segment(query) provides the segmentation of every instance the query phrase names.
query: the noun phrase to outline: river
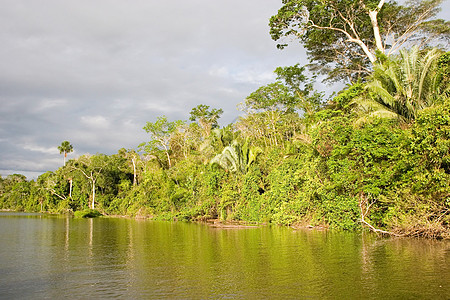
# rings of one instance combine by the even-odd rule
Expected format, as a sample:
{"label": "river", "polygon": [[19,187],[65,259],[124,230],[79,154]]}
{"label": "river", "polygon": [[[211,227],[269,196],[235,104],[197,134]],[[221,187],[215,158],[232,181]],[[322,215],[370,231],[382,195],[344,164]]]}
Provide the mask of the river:
{"label": "river", "polygon": [[249,228],[214,228],[204,224],[177,222],[162,222],[117,218],[77,219],[68,217],[17,213],[0,213],[0,299],[102,299],[109,298],[132,299],[450,299],[450,242],[418,239],[386,239],[377,237],[373,234],[309,230],[294,230],[290,228],[273,226]]}

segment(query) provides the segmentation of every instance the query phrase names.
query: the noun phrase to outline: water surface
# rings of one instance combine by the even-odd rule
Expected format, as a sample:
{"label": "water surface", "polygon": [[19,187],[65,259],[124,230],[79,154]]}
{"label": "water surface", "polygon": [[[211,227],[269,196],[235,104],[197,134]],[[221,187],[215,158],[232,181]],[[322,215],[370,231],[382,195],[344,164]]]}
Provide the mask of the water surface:
{"label": "water surface", "polygon": [[112,218],[80,219],[34,214],[0,213],[0,298],[5,299],[91,299],[110,298],[155,299],[449,299],[450,291],[450,242],[413,239],[381,239],[369,234],[307,230],[297,231],[282,227],[269,227],[238,229],[220,229],[201,224],[176,222],[165,222]]}

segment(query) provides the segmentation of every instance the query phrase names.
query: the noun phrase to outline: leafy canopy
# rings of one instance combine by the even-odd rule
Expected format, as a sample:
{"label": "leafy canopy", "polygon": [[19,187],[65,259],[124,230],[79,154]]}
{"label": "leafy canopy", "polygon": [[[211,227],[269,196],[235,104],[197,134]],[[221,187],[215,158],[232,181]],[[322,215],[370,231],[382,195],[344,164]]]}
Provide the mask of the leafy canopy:
{"label": "leafy canopy", "polygon": [[376,52],[390,55],[406,45],[413,43],[423,46],[430,44],[435,45],[442,43],[447,44],[450,31],[449,22],[435,18],[440,9],[442,0],[409,1],[404,6],[394,1],[372,0],[282,0],[283,6],[279,9],[278,13],[270,18],[269,26],[272,39],[281,42],[276,46],[281,49],[289,45],[285,42],[284,37],[297,37],[306,50],[311,63],[310,67],[314,70],[328,75],[327,80],[333,81],[348,80],[352,81],[367,75],[376,59]]}
{"label": "leafy canopy", "polygon": [[64,154],[65,157],[67,157],[67,154],[73,152],[73,147],[70,143],[69,141],[63,141],[59,147],[58,145],[58,149],[60,152],[60,154]]}
{"label": "leafy canopy", "polygon": [[172,122],[168,121],[166,116],[161,116],[157,118],[156,122],[147,122],[143,128],[146,132],[150,134],[151,138],[149,142],[140,144],[139,147],[144,149],[148,153],[160,150],[164,151],[166,155],[169,167],[171,167],[171,161],[169,153],[170,145],[170,141],[172,134],[176,131],[177,127],[181,126],[183,123],[183,121],[174,121]]}
{"label": "leafy canopy", "polygon": [[191,110],[189,120],[193,121],[200,120],[204,120],[213,124],[214,124],[214,127],[217,127],[217,120],[221,117],[219,116],[223,113],[223,109],[213,109],[209,110],[210,106],[202,104],[201,104]]}

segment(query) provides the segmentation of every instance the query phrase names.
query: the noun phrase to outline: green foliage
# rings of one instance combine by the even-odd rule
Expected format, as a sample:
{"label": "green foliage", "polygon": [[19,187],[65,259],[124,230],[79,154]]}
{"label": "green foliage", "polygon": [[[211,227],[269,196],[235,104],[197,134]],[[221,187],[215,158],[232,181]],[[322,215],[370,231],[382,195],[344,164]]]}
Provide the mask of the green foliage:
{"label": "green foliage", "polygon": [[65,159],[67,156],[67,154],[73,152],[73,147],[70,143],[69,141],[63,141],[59,147],[58,145],[58,149],[60,152],[60,154],[64,154],[64,165],[65,163]]}
{"label": "green foliage", "polygon": [[353,230],[360,227],[360,224],[358,223],[359,217],[359,213],[358,200],[354,197],[350,197],[343,195],[335,195],[331,194],[329,198],[324,199],[319,208],[320,214],[316,214],[316,217],[318,220],[323,219],[324,223],[335,229],[349,230]]}
{"label": "green foliage", "polygon": [[342,111],[348,114],[351,110],[355,99],[356,99],[362,95],[364,90],[364,84],[360,81],[348,86],[344,89],[338,93],[338,95],[334,97],[330,106],[335,110]]}
{"label": "green foliage", "polygon": [[[364,122],[358,123],[360,116],[354,112],[354,105],[369,88],[371,83],[356,82],[337,94],[325,107],[311,99],[315,94],[309,81],[303,74],[304,68],[298,66],[278,68],[275,73],[286,83],[277,82],[260,88],[246,100],[247,115],[235,123],[223,128],[213,128],[222,110],[211,110],[205,105],[198,105],[191,113],[191,117],[200,123],[170,122],[163,116],[144,128],[151,136],[151,141],[143,145],[146,153],[142,155],[131,149],[120,149],[116,155],[82,155],[53,172],[46,172],[33,181],[27,181],[25,176],[16,174],[0,179],[0,208],[22,211],[42,211],[73,214],[77,217],[92,217],[101,215],[123,215],[168,220],[198,220],[219,219],[225,221],[295,225],[321,226],[341,230],[355,230],[367,225],[408,235],[441,238],[450,238],[450,104],[448,96],[448,54],[444,54],[430,64],[426,58],[437,51],[430,51],[419,55],[416,61],[411,53],[392,60],[379,53],[378,58],[385,63],[384,69],[376,69],[373,78],[382,79],[387,91],[399,102],[406,100],[404,90],[411,90],[411,98],[428,104],[414,111],[414,119],[407,123],[400,123],[388,118],[369,118]],[[415,72],[404,73],[404,69],[414,68]],[[372,95],[374,101],[384,97]],[[395,86],[397,78],[404,83]],[[417,87],[423,83],[420,93]]]}
{"label": "green foliage", "polygon": [[448,100],[444,104],[434,107],[425,109],[420,112],[412,129],[413,141],[411,145],[413,153],[416,153],[422,156],[420,164],[430,170],[433,169],[443,169],[445,173],[450,174],[450,101]]}
{"label": "green foliage", "polygon": [[240,172],[243,174],[245,174],[251,165],[256,162],[258,155],[262,153],[262,149],[258,147],[250,147],[247,140],[242,146],[237,140],[234,140],[230,146],[225,147],[221,154],[216,155],[210,162],[210,164],[217,164],[227,171],[234,172]]}
{"label": "green foliage", "polygon": [[297,104],[299,99],[294,95],[290,91],[287,87],[280,82],[275,82],[259,88],[248,96],[245,101],[245,106],[246,110],[257,111],[283,111],[283,112],[292,110]]}
{"label": "green foliage", "polygon": [[194,121],[198,120],[199,123],[202,128],[206,131],[208,136],[211,129],[218,128],[218,120],[222,114],[223,113],[223,109],[213,109],[209,110],[210,107],[207,105],[201,104],[191,110],[189,119],[190,121]]}
{"label": "green foliage", "polygon": [[263,183],[262,181],[263,179],[262,174],[259,168],[254,164],[248,171],[241,179],[243,180],[239,203],[236,206],[236,219],[243,220],[251,222],[262,222],[262,217],[261,215],[262,211],[262,195],[261,195],[264,191],[262,187]]}
{"label": "green foliage", "polygon": [[440,56],[437,62],[437,81],[441,84],[437,85],[439,86],[439,91],[438,89],[437,93],[442,95],[447,98],[450,97],[450,84],[449,86],[450,80],[450,52],[446,52]]}
{"label": "green foliage", "polygon": [[162,150],[165,152],[167,159],[168,167],[171,167],[171,161],[169,152],[170,148],[170,140],[171,136],[179,126],[181,126],[184,122],[180,121],[169,122],[166,116],[157,117],[157,121],[153,123],[147,122],[143,128],[146,132],[150,134],[151,138],[149,142],[140,144],[140,148],[145,150],[146,153],[151,154],[158,150]]}
{"label": "green foliage", "polygon": [[86,209],[82,211],[76,211],[74,214],[75,217],[78,218],[93,218],[98,217],[103,215],[98,211],[93,209]]}
{"label": "green foliage", "polygon": [[[366,120],[372,116],[395,118],[405,122],[409,122],[414,119],[419,111],[425,108],[436,104],[442,100],[442,91],[448,90],[448,82],[444,81],[438,70],[438,61],[441,54],[437,49],[432,49],[428,51],[420,51],[418,47],[415,47],[409,51],[405,50],[400,50],[400,56],[389,59],[384,63],[375,65],[374,71],[365,87],[369,94],[354,98],[354,103],[358,105],[362,110],[362,119]],[[441,60],[441,68],[444,67]]]}
{"label": "green foliage", "polygon": [[301,161],[294,159],[291,159],[284,161],[270,172],[267,177],[267,190],[264,195],[265,211],[274,223],[279,224],[284,224],[288,225],[293,223],[306,214],[307,203],[298,203],[298,193],[305,179],[302,175],[302,170]]}
{"label": "green foliage", "polygon": [[301,109],[309,114],[315,111],[319,108],[322,103],[323,94],[316,91],[314,91],[314,83],[316,79],[316,75],[312,78],[308,78],[304,73],[306,69],[304,66],[301,67],[297,64],[293,66],[284,67],[280,67],[276,68],[274,72],[277,74],[277,80],[283,80],[285,84],[293,95],[295,95],[298,100],[296,100],[296,107]]}
{"label": "green foliage", "polygon": [[[337,0],[320,2],[313,0],[283,0],[283,6],[279,9],[277,14],[271,17],[269,22],[271,38],[281,42],[276,46],[282,50],[287,44],[283,38],[295,36],[306,50],[313,70],[328,74],[328,80],[355,80],[363,77],[369,73],[370,67],[376,58],[374,54],[377,50],[388,55],[399,49],[404,44],[410,42],[426,45],[427,41],[436,43],[443,41],[445,45],[448,34],[448,22],[434,19],[438,12],[442,0],[412,1],[402,5],[394,1],[385,2],[381,8],[376,6],[381,2],[377,0],[364,1],[346,0]],[[375,16],[380,35],[375,34],[374,24],[371,19],[370,14]],[[375,40],[379,38],[379,43]]]}

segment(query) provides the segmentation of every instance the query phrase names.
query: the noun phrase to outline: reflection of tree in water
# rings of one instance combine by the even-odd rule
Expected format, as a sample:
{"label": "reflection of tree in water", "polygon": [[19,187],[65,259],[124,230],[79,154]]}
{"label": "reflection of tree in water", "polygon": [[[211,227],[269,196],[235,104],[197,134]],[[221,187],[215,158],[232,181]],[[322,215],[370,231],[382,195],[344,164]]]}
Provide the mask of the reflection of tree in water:
{"label": "reflection of tree in water", "polygon": [[[381,297],[385,297],[392,296],[394,290],[399,298],[405,297],[408,298],[418,294],[425,295],[435,295],[435,288],[445,289],[450,274],[450,270],[448,267],[447,256],[450,250],[450,244],[446,241],[438,241],[421,239],[403,238],[380,238],[370,234],[361,236],[361,287]],[[437,278],[434,274],[440,274]],[[442,289],[442,295],[446,294]]]}
{"label": "reflection of tree in water", "polygon": [[88,220],[89,224],[89,256],[91,259],[93,255],[93,218],[89,218]]}

